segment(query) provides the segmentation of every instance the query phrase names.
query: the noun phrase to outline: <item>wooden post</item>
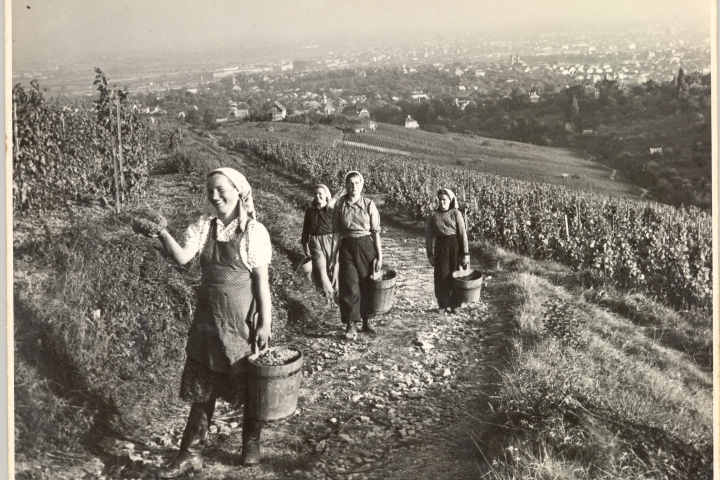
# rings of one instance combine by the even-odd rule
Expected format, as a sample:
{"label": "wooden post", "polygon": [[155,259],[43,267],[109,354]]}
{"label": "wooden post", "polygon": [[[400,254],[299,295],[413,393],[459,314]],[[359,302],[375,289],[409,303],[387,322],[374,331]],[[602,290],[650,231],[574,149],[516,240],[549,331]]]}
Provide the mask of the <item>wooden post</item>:
{"label": "wooden post", "polygon": [[123,194],[124,196],[125,190],[124,171],[123,162],[122,141],[121,126],[120,103],[120,98],[118,94],[117,99],[117,125],[118,147],[119,173],[120,171],[120,182]]}
{"label": "wooden post", "polygon": [[120,189],[118,171],[118,167],[116,158],[115,143],[115,138],[112,132],[113,128],[113,116],[112,101],[113,97],[111,93],[111,96],[108,101],[109,117],[110,128],[109,129],[111,138],[112,146],[112,157],[114,178],[115,202],[115,209],[117,214],[121,212],[120,197],[119,193]]}
{"label": "wooden post", "polygon": [[564,216],[566,235],[568,241],[570,237],[569,235],[569,231],[568,218],[566,214]]}

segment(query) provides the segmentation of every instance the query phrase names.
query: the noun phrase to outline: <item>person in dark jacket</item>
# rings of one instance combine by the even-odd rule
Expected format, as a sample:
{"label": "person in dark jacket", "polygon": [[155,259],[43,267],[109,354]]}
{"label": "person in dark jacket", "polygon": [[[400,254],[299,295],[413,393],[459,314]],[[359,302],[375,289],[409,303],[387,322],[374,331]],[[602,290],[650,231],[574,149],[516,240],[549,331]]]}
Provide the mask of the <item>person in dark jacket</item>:
{"label": "person in dark jacket", "polygon": [[468,242],[465,223],[462,212],[458,211],[457,199],[451,190],[441,187],[437,192],[438,208],[428,216],[426,223],[426,253],[430,263],[434,268],[434,280],[435,294],[440,311],[447,311],[454,312],[460,305],[453,295],[452,289],[453,281],[452,273],[458,270],[460,266],[467,267],[469,262]]}
{"label": "person in dark jacket", "polygon": [[333,209],[329,202],[333,199],[329,188],[321,183],[314,186],[314,199],[305,212],[301,241],[305,255],[312,258],[312,275],[314,283],[323,290],[325,297],[331,302],[337,290],[338,274],[337,276],[338,266],[333,260],[332,255],[334,238],[332,229],[333,215]]}

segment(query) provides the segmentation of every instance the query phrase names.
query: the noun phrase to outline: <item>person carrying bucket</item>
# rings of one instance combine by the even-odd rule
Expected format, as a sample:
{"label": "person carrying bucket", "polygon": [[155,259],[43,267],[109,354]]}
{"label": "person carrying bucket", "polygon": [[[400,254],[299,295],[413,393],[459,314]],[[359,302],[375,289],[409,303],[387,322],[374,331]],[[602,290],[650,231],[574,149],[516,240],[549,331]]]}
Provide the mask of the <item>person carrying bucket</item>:
{"label": "person carrying bucket", "polygon": [[454,312],[461,306],[459,301],[453,296],[453,280],[452,273],[458,270],[461,266],[465,269],[469,264],[469,247],[463,214],[459,211],[456,197],[450,189],[440,188],[437,193],[438,208],[427,217],[426,226],[426,253],[430,264],[434,266],[434,289],[440,312]]}
{"label": "person carrying bucket", "polygon": [[356,323],[362,320],[362,332],[375,333],[375,329],[371,323],[373,314],[370,293],[367,288],[368,280],[372,274],[380,270],[383,262],[382,247],[380,237],[380,219],[378,210],[373,201],[361,195],[365,180],[359,172],[351,171],[345,177],[346,193],[338,199],[334,207],[333,218],[334,245],[332,257],[339,266],[339,300],[341,320],[345,325],[345,338],[353,339],[357,336]]}
{"label": "person carrying bucket", "polygon": [[[211,172],[207,178],[207,196],[215,211],[215,216],[204,216],[187,228],[182,246],[164,229],[157,234],[169,255],[181,266],[199,255],[202,276],[195,313],[186,347],[187,357],[180,385],[180,397],[192,405],[182,438],[178,458],[158,473],[159,478],[176,478],[191,470],[200,471],[203,463],[202,453],[217,399],[221,398],[238,407],[244,404],[247,383],[246,374],[247,357],[252,354],[252,347],[265,348],[271,334],[271,299],[268,278],[268,268],[271,258],[271,247],[269,234],[264,226],[252,218],[240,187],[245,178],[234,169],[221,168]],[[245,465],[259,464],[261,422],[244,413],[242,429],[243,448],[241,461]]]}
{"label": "person carrying bucket", "polygon": [[314,283],[321,288],[329,303],[331,303],[337,290],[338,280],[338,265],[333,260],[332,254],[333,250],[333,209],[329,202],[333,199],[329,188],[322,184],[316,184],[314,188],[314,197],[312,202],[305,212],[301,241],[306,257],[312,257],[312,275]]}

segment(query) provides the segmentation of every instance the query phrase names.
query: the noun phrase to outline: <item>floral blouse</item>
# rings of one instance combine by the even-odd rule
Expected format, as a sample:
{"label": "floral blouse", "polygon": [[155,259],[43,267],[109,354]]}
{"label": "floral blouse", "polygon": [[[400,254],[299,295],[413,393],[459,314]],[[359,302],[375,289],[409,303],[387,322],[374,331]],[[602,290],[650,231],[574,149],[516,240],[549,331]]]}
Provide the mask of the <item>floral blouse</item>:
{"label": "floral blouse", "polygon": [[[272,253],[270,238],[269,234],[262,224],[248,217],[246,228],[247,232],[240,241],[240,254],[242,262],[249,270],[270,264]],[[214,216],[203,216],[187,228],[184,234],[182,245],[186,248],[191,247],[196,255],[201,252],[207,240]],[[221,221],[217,221],[217,236],[216,241],[223,242],[233,241],[237,238],[238,218],[225,227]]]}

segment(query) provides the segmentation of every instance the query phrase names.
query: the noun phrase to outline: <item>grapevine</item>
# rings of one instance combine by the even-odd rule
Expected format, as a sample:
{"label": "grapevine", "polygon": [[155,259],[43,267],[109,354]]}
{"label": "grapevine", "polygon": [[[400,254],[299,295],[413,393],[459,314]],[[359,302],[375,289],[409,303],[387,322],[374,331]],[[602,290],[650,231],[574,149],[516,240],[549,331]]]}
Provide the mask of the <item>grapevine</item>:
{"label": "grapevine", "polygon": [[709,215],[693,207],[681,209],[643,201],[636,201],[571,190],[561,186],[526,182],[464,169],[436,165],[412,157],[353,148],[334,148],[322,145],[284,140],[233,137],[228,140],[228,148],[250,149],[269,166],[278,165],[292,170],[314,182],[327,184],[334,191],[341,191],[345,174],[349,169],[364,172],[367,192],[385,194],[385,201],[418,218],[424,218],[435,205],[434,191],[441,185],[465,193],[469,235],[474,239],[483,238],[501,246],[538,259],[553,260],[569,265],[597,284],[612,283],[627,289],[637,289],[681,307],[709,307],[712,298],[711,243],[711,220]]}

